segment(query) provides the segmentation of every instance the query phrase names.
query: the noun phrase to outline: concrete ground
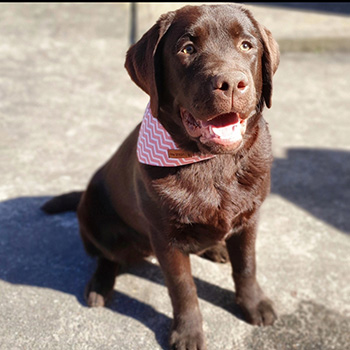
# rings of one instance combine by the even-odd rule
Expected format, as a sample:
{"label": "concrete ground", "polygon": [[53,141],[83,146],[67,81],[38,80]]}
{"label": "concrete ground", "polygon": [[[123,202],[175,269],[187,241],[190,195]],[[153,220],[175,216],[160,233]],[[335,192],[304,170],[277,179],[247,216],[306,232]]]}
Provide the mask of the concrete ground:
{"label": "concrete ground", "polygon": [[[129,45],[130,5],[126,3],[59,4],[55,3],[2,3],[0,7],[0,319],[0,350],[72,350],[148,350],[167,349],[167,338],[172,315],[169,299],[158,264],[151,260],[127,270],[117,279],[113,300],[106,308],[89,309],[82,298],[84,287],[94,269],[94,262],[85,255],[79,236],[76,217],[72,213],[46,217],[38,208],[52,195],[84,187],[95,169],[109,157],[141,118],[148,97],[132,83],[123,67],[125,53]],[[271,29],[281,46],[281,63],[275,78],[273,108],[264,112],[272,133],[275,159],[272,175],[272,192],[263,207],[257,246],[258,278],[269,297],[274,301],[280,317],[275,325],[267,328],[253,327],[244,322],[234,303],[234,291],[229,265],[218,265],[196,257],[192,257],[193,273],[198,290],[208,346],[210,350],[350,350],[350,113],[350,18],[346,16],[258,5],[251,7],[257,19]],[[138,4],[138,35],[152,25],[158,14],[179,6],[171,3]]]}

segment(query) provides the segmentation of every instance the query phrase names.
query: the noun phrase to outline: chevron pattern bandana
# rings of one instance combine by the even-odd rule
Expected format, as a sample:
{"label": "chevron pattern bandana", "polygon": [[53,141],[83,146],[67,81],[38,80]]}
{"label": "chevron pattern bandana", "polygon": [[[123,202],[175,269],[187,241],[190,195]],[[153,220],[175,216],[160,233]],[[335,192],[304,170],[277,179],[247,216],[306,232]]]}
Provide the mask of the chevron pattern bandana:
{"label": "chevron pattern bandana", "polygon": [[209,159],[215,157],[215,155],[202,156],[179,149],[173,140],[170,135],[157,119],[151,114],[150,105],[148,102],[140,128],[137,146],[137,154],[139,162],[148,165],[164,167],[173,167],[191,164],[197,162]]}

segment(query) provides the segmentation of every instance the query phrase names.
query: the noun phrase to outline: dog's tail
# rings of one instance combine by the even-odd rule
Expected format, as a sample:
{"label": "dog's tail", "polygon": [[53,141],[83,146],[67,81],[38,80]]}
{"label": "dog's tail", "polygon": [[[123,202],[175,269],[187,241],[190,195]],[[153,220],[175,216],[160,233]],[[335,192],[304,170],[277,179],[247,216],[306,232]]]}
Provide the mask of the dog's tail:
{"label": "dog's tail", "polygon": [[50,214],[56,214],[65,212],[70,211],[77,211],[78,206],[83,193],[84,192],[80,191],[78,192],[72,192],[60,195],[53,198],[46,202],[41,208],[45,213]]}

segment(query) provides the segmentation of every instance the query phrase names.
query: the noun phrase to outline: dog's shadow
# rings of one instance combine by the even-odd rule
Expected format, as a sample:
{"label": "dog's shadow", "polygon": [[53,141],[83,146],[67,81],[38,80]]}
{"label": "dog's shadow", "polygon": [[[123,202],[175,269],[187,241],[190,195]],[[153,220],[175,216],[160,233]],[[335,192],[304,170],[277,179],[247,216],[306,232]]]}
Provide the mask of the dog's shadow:
{"label": "dog's shadow", "polygon": [[[95,261],[86,255],[79,235],[77,218],[75,213],[68,213],[51,216],[44,214],[39,208],[50,197],[21,197],[0,203],[0,279],[13,284],[26,285],[52,289],[75,296],[81,305],[87,306],[83,297],[85,285],[91,277],[96,267]],[[115,312],[132,318],[140,322],[154,332],[156,340],[162,348],[166,349],[168,342],[168,332],[171,325],[171,318],[156,310],[157,300],[156,296],[152,305],[138,300],[117,289],[107,307]],[[197,278],[194,278],[200,298],[233,313],[237,318],[243,318],[234,302],[233,282],[231,291]],[[164,285],[162,273],[158,265],[144,261],[136,265],[125,268],[122,272],[146,279],[157,284]]]}
{"label": "dog's shadow", "polygon": [[[0,279],[10,283],[48,288],[74,295],[82,305],[86,305],[83,297],[85,285],[95,270],[95,262],[86,256],[78,232],[78,225],[75,213],[47,216],[38,209],[49,197],[22,197],[0,202]],[[272,176],[272,193],[280,195],[306,210],[314,216],[343,232],[348,234],[350,230],[348,216],[350,204],[350,153],[343,151],[295,149],[289,150],[285,159],[275,159]],[[162,348],[167,348],[167,333],[172,319],[154,309],[154,305],[148,305],[119,291],[115,291],[113,301],[108,307],[115,312],[134,318],[153,331],[158,342]],[[199,278],[195,278],[199,297],[230,312],[241,320],[242,316],[234,302],[234,290],[227,290]],[[141,265],[131,268],[126,272],[160,284],[164,283],[161,271],[157,265],[146,262]]]}

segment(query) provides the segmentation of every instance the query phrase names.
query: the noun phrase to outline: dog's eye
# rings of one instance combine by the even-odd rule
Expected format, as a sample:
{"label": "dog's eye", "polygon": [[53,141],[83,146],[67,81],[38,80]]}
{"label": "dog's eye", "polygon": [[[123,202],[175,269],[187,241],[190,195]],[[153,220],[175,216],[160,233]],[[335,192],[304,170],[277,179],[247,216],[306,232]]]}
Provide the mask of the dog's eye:
{"label": "dog's eye", "polygon": [[252,48],[252,44],[247,41],[245,41],[241,43],[240,48],[243,51],[248,51]]}
{"label": "dog's eye", "polygon": [[190,55],[194,53],[195,51],[195,49],[193,45],[191,44],[189,44],[185,46],[181,51],[186,54]]}

